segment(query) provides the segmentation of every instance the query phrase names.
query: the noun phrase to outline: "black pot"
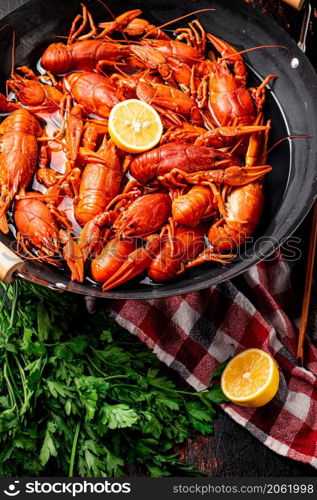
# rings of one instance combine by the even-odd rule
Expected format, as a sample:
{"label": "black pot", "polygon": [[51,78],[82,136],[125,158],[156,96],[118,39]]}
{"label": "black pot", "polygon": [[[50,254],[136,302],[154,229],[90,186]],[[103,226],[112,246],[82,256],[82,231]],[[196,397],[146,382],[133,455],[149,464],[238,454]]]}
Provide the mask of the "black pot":
{"label": "black pot", "polygon": [[[23,277],[57,289],[64,289],[81,294],[121,299],[147,299],[171,296],[196,291],[234,277],[268,256],[292,234],[308,212],[316,196],[317,148],[317,77],[307,58],[288,35],[273,21],[239,0],[199,0],[199,2],[171,0],[128,1],[106,1],[115,15],[134,8],[141,8],[146,18],[159,25],[195,10],[212,7],[216,10],[196,15],[207,30],[231,43],[239,50],[255,46],[276,44],[286,46],[290,51],[279,48],[269,48],[250,52],[244,56],[249,68],[251,85],[257,85],[268,74],[279,75],[270,83],[265,110],[266,116],[272,118],[271,143],[287,135],[310,135],[311,139],[297,139],[284,142],[270,154],[269,161],[274,170],[266,177],[265,188],[266,201],[263,217],[254,237],[254,243],[248,244],[231,264],[226,266],[214,263],[209,263],[188,271],[170,283],[155,285],[146,280],[140,281],[134,280],[121,287],[106,293],[88,280],[81,284],[70,281],[68,272],[43,263],[27,261]],[[26,64],[34,67],[45,47],[50,43],[57,40],[54,35],[67,35],[72,19],[80,10],[80,0],[59,1],[32,0],[2,20],[2,24],[8,23],[15,27],[17,36],[16,65]],[[3,29],[0,33],[0,44],[3,62],[0,71],[0,79],[3,83],[10,73],[11,61],[10,55],[11,39]],[[96,21],[110,20],[109,14],[101,4],[93,0],[86,2]],[[0,234],[0,240],[8,246],[12,246],[14,237]],[[186,23],[182,21],[173,25],[173,29]]]}

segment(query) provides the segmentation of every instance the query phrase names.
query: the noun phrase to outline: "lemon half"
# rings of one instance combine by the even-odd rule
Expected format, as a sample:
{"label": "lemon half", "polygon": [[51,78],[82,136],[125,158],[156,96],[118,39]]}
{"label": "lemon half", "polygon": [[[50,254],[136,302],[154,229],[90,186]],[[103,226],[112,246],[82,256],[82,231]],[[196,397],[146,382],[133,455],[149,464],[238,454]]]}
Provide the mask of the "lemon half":
{"label": "lemon half", "polygon": [[155,109],[147,103],[137,99],[131,99],[120,102],[113,107],[109,115],[108,128],[110,136],[115,144],[124,151],[132,153],[140,153],[153,148],[160,141],[163,131],[163,126],[159,115]]}
{"label": "lemon half", "polygon": [[221,388],[225,395],[233,402],[241,406],[254,407],[259,407],[265,405],[274,397],[277,392],[279,384],[279,373],[277,365],[274,359],[267,352],[255,348],[251,348],[240,353],[229,362],[224,371],[221,378]]}

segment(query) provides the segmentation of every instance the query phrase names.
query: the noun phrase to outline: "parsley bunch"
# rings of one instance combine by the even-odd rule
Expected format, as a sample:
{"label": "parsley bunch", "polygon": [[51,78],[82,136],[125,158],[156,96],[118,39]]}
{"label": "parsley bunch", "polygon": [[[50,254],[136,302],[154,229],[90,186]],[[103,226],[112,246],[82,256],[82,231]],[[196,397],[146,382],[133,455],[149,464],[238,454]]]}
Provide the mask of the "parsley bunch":
{"label": "parsley bunch", "polygon": [[[144,345],[121,328],[104,313],[88,316],[77,296],[61,294],[17,280],[12,286],[3,286],[4,295],[0,307],[0,476],[7,476],[107,476],[117,477],[128,474],[131,466],[154,477],[170,475],[195,475],[194,469],[180,461],[173,450],[176,444],[184,442],[196,430],[203,434],[211,433],[215,409],[214,404],[225,400],[219,385],[211,385],[208,390],[194,393],[178,390],[168,371]],[[222,366],[214,376],[220,376]]]}

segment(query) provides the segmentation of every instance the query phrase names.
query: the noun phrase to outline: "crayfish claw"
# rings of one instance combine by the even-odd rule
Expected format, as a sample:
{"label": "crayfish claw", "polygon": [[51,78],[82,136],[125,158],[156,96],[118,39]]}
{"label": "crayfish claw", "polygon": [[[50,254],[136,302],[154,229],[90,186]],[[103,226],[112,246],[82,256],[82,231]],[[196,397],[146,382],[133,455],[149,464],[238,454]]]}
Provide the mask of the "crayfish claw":
{"label": "crayfish claw", "polygon": [[92,219],[86,223],[82,230],[80,235],[78,244],[83,257],[83,261],[85,262],[91,252],[100,253],[99,245],[104,245],[104,239],[102,236],[101,229],[104,225],[113,223],[117,215],[114,211],[106,211],[96,216]]}
{"label": "crayfish claw", "polygon": [[71,271],[71,279],[75,281],[82,282],[84,281],[84,262],[82,253],[78,244],[72,237],[69,232],[61,230],[60,235],[61,242],[63,243],[63,251],[62,249],[63,256],[68,266]]}
{"label": "crayfish claw", "polygon": [[126,261],[122,265],[102,286],[103,291],[106,291],[116,287],[132,279],[142,273],[147,268],[158,251],[161,239],[159,236],[156,235],[149,238],[145,247],[139,248],[130,253]]}

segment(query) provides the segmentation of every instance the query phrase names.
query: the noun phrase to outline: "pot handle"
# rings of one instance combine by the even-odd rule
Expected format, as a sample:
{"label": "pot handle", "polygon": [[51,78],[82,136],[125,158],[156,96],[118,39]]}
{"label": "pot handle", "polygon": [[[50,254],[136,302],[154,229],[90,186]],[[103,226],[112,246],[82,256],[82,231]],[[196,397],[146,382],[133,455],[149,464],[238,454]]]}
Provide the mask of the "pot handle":
{"label": "pot handle", "polygon": [[25,265],[24,261],[11,250],[0,241],[0,280],[6,284],[10,284],[14,279],[14,273],[17,271],[23,271]]}
{"label": "pot handle", "polygon": [[282,0],[286,3],[298,10],[302,10],[301,9],[304,3],[304,0]]}

